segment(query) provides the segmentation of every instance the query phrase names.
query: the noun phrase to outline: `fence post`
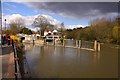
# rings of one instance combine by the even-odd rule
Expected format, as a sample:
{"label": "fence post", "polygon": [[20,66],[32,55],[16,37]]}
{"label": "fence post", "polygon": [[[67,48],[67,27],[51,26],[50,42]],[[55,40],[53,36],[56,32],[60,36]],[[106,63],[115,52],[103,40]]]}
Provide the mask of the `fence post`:
{"label": "fence post", "polygon": [[98,51],[98,47],[97,40],[95,40],[94,43],[94,50],[97,51]]}
{"label": "fence post", "polygon": [[79,47],[80,49],[82,45],[82,41],[80,40],[79,40]]}

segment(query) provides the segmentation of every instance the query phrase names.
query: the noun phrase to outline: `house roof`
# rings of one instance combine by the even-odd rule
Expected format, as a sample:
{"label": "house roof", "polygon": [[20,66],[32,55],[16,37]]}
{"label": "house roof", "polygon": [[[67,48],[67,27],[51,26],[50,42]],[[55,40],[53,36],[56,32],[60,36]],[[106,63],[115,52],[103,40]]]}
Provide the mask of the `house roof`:
{"label": "house roof", "polygon": [[59,32],[57,30],[53,30],[53,32]]}
{"label": "house roof", "polygon": [[50,30],[48,33],[52,33]]}

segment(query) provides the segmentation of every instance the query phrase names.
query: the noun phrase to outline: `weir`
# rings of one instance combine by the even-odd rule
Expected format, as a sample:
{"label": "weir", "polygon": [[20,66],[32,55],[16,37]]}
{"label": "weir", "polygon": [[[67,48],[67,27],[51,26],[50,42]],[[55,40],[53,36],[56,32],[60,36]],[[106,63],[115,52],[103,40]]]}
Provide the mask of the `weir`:
{"label": "weir", "polygon": [[[47,42],[44,42],[45,45],[52,46],[60,47],[73,48],[81,49],[93,51],[99,52],[100,50],[100,43],[96,40],[93,42],[84,41],[80,40],[72,40],[67,39],[63,40],[64,41],[60,44],[58,44],[54,39],[53,42],[50,44],[49,42],[45,43]],[[69,44],[69,42],[70,40],[72,44]],[[46,40],[45,39],[45,41],[46,41]],[[90,45],[92,46],[89,46]]]}

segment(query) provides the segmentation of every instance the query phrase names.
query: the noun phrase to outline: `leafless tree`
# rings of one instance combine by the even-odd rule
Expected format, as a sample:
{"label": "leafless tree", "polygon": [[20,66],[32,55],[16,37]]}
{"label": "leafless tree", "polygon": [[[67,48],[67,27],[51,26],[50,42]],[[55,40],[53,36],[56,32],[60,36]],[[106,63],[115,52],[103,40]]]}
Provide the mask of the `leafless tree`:
{"label": "leafless tree", "polygon": [[9,29],[11,33],[11,34],[15,34],[19,33],[20,30],[24,27],[25,27],[25,23],[23,18],[17,18],[15,19],[11,21],[10,20]]}
{"label": "leafless tree", "polygon": [[36,18],[35,19],[32,25],[35,27],[39,27],[41,32],[41,36],[45,35],[44,34],[44,32],[50,25],[49,20],[48,22],[47,18],[43,17],[45,16],[40,15]]}

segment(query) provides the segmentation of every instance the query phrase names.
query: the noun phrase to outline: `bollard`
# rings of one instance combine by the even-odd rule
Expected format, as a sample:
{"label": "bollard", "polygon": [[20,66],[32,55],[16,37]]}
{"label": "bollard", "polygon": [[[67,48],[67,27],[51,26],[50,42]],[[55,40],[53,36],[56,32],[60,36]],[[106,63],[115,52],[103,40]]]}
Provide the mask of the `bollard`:
{"label": "bollard", "polygon": [[95,40],[94,43],[94,50],[97,51],[98,45],[97,44],[97,40]]}

